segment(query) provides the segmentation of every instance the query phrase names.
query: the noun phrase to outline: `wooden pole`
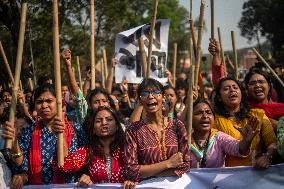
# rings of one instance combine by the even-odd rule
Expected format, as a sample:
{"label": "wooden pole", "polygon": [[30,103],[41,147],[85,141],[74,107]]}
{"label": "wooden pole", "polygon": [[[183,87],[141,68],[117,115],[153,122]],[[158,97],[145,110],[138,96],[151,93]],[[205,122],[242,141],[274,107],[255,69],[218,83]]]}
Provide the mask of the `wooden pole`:
{"label": "wooden pole", "polygon": [[[16,60],[15,77],[13,85],[12,98],[10,110],[9,115],[9,122],[13,124],[14,124],[15,120],[16,107],[17,103],[17,94],[19,89],[19,85],[21,72],[22,58],[23,54],[23,50],[25,34],[26,17],[27,11],[27,3],[23,3],[21,9],[21,16],[20,27],[18,43],[17,56]],[[6,148],[11,149],[12,147],[13,142],[11,139],[7,139],[5,145]]]}
{"label": "wooden pole", "polygon": [[197,59],[197,42],[195,29],[194,22],[191,18],[191,20],[189,20],[190,25],[191,37],[192,37],[193,49],[195,60]]}
{"label": "wooden pole", "polygon": [[276,78],[283,88],[284,88],[284,83],[279,77],[273,69],[272,69],[268,63],[260,54],[255,48],[251,49],[253,50],[261,61],[262,62],[264,63],[266,67],[270,70],[274,77]]}
{"label": "wooden pole", "polygon": [[105,88],[105,77],[104,64],[104,58],[101,58],[101,66],[100,64],[101,72],[102,86],[102,88]]}
{"label": "wooden pole", "polygon": [[148,55],[148,59],[147,74],[147,78],[149,78],[150,74],[150,70],[152,59],[152,48],[153,40],[155,29],[156,19],[158,3],[158,0],[154,0],[153,7],[152,20],[151,24],[149,40]]}
{"label": "wooden pole", "polygon": [[91,53],[90,51],[91,58],[90,56],[91,62],[91,90],[95,89],[95,58],[95,45],[94,28],[94,0],[90,0],[90,49]]}
{"label": "wooden pole", "polygon": [[4,49],[0,40],[0,50],[2,55],[3,61],[5,65],[7,71],[10,79],[12,82],[13,84],[14,82],[14,78],[10,67],[6,56],[5,53]]}
{"label": "wooden pole", "polygon": [[201,2],[200,9],[200,13],[199,22],[200,26],[199,27],[198,34],[197,51],[197,58],[195,72],[194,77],[195,75],[195,86],[197,89],[198,83],[199,73],[200,69],[201,57],[201,46],[203,31],[204,17],[205,1],[203,0]]}
{"label": "wooden pole", "polygon": [[234,71],[234,76],[237,81],[238,79],[238,64],[237,51],[235,43],[235,36],[234,31],[231,31],[232,46],[233,48],[233,55]]}
{"label": "wooden pole", "polygon": [[80,62],[79,56],[76,56],[77,66],[78,72],[79,82],[80,90],[82,91],[83,90],[82,79],[81,75]]}
{"label": "wooden pole", "polygon": [[28,78],[29,87],[30,91],[33,91],[34,89],[32,78]]}
{"label": "wooden pole", "polygon": [[222,42],[221,31],[219,26],[217,29],[218,33],[218,37],[220,46],[221,54],[221,59],[224,66],[225,77],[227,75],[226,64],[224,52]]}
{"label": "wooden pole", "polygon": [[[54,71],[55,79],[56,93],[57,111],[57,115],[61,120],[63,119],[62,110],[62,102],[61,81],[61,77],[60,58],[59,37],[59,28],[58,23],[59,25],[58,16],[58,0],[54,0],[53,3],[53,51]],[[57,136],[57,154],[58,166],[62,167],[64,164],[64,138],[63,133],[58,133]]]}
{"label": "wooden pole", "polygon": [[188,106],[187,112],[187,116],[186,123],[188,134],[188,138],[189,148],[191,144],[192,122],[193,106],[193,87],[194,81],[195,65],[192,64],[191,67],[189,77],[189,86],[188,91],[187,108]]}
{"label": "wooden pole", "polygon": [[144,42],[143,37],[140,37],[138,41],[139,47],[140,56],[142,65],[143,73],[143,77],[146,78],[148,77],[147,72],[147,64],[146,55],[144,47]]}
{"label": "wooden pole", "polygon": [[210,3],[211,7],[210,5],[211,9],[211,39],[214,39],[215,37],[215,33],[214,35],[215,29],[215,24],[214,9],[214,0],[210,0]]}
{"label": "wooden pole", "polygon": [[228,65],[232,68],[230,69],[234,70],[234,66],[230,61],[230,59],[228,55],[226,55],[225,58],[226,60],[226,57],[228,61]]}
{"label": "wooden pole", "polygon": [[108,68],[107,63],[108,65],[107,61],[107,57],[106,50],[104,47],[102,51],[103,55],[103,59],[104,67],[105,78],[108,78]]}
{"label": "wooden pole", "polygon": [[176,85],[176,70],[177,56],[177,43],[174,43],[173,58],[173,72],[172,70],[173,74],[173,79],[172,77],[173,81],[173,85],[175,85],[173,87],[177,86]]}
{"label": "wooden pole", "polygon": [[[189,45],[188,43],[189,47],[188,45],[188,51],[190,64],[192,64],[192,40],[191,42],[192,38],[191,34],[189,34]],[[192,0],[189,1],[190,6],[189,21],[192,20]],[[191,29],[189,32],[191,33]]]}

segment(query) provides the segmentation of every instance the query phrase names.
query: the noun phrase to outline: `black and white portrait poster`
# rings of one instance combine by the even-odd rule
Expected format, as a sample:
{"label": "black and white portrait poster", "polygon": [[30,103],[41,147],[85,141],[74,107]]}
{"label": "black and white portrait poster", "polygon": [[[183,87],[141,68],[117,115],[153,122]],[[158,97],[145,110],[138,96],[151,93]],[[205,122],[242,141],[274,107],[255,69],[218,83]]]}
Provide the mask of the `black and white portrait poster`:
{"label": "black and white portrait poster", "polygon": [[[119,61],[115,68],[115,83],[121,83],[125,79],[130,83],[140,83],[143,78],[143,74],[142,63],[139,50],[138,39],[142,36],[144,42],[144,46],[147,57],[148,55],[148,51],[150,32],[150,24],[146,24],[137,27],[117,34],[115,44],[116,59]],[[150,69],[150,77],[158,80],[163,83],[167,82],[167,78],[165,74],[167,60],[168,42],[169,24],[169,20],[165,19],[161,19],[156,21],[155,29],[152,48],[152,58]]]}

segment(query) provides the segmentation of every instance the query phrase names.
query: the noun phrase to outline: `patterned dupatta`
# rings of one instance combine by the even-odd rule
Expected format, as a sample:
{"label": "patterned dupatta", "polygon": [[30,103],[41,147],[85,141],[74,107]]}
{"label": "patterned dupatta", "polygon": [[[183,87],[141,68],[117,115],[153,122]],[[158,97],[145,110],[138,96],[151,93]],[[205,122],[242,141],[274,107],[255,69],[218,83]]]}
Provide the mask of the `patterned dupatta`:
{"label": "patterned dupatta", "polygon": [[[197,146],[199,146],[194,139],[194,137],[193,136],[191,140],[191,144],[190,148],[192,152],[196,154],[196,156],[200,158],[201,160],[201,164],[205,163],[206,159],[206,155],[211,149],[215,141],[216,137],[218,133],[218,130],[214,129],[211,128],[210,134],[207,141],[205,142],[207,143],[205,148],[202,150]],[[201,167],[203,167],[202,165]]]}
{"label": "patterned dupatta", "polygon": [[[41,148],[40,142],[41,138],[41,131],[42,119],[38,119],[35,124],[35,127],[32,133],[31,147],[29,155],[29,169],[30,171],[29,176],[29,180],[30,184],[37,185],[43,184],[42,183],[42,169]],[[67,145],[68,151],[70,146],[72,138],[72,135],[74,132],[72,127],[68,121],[66,117],[64,117],[65,129],[64,133]],[[54,173],[53,182],[54,183],[64,183],[64,179],[61,175]]]}

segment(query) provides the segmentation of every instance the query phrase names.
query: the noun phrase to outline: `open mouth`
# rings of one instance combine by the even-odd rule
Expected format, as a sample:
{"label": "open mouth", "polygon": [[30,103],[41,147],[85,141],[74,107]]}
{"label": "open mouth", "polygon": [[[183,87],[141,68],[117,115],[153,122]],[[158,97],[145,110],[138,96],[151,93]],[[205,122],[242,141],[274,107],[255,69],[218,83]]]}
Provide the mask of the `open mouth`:
{"label": "open mouth", "polygon": [[236,93],[232,93],[229,97],[230,100],[234,100],[238,99],[238,94]]}
{"label": "open mouth", "polygon": [[199,122],[200,126],[205,127],[210,127],[211,125],[210,120],[202,120]]}
{"label": "open mouth", "polygon": [[155,107],[159,104],[156,102],[149,102],[148,104],[147,102],[147,107],[151,109],[153,108],[157,108]]}
{"label": "open mouth", "polygon": [[261,88],[256,88],[254,91],[255,95],[258,96],[263,96],[264,94],[264,90]]}

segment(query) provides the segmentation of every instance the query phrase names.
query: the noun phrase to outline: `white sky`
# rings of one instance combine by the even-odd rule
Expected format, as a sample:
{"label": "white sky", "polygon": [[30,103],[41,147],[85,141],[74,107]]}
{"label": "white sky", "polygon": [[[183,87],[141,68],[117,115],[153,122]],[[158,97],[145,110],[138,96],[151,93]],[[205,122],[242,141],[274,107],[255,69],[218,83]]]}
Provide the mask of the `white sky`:
{"label": "white sky", "polygon": [[[231,35],[231,31],[235,31],[236,45],[238,49],[245,47],[249,47],[256,43],[254,40],[252,44],[248,43],[246,38],[240,36],[240,30],[238,27],[238,23],[241,17],[243,3],[247,0],[215,0],[215,38],[218,39],[217,27],[221,28],[222,39],[223,45],[224,50],[231,50],[232,48]],[[206,26],[207,30],[205,34],[204,32],[202,43],[202,48],[205,53],[209,51],[207,51],[210,35],[210,0],[206,0],[205,17]],[[193,0],[193,18],[195,19],[199,16],[200,4],[201,0]],[[190,0],[179,0],[181,5],[185,6],[189,11],[189,4]],[[262,37],[260,41],[265,41]]]}

